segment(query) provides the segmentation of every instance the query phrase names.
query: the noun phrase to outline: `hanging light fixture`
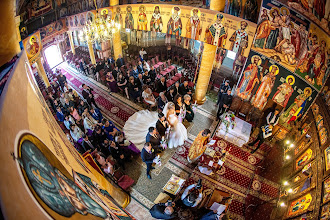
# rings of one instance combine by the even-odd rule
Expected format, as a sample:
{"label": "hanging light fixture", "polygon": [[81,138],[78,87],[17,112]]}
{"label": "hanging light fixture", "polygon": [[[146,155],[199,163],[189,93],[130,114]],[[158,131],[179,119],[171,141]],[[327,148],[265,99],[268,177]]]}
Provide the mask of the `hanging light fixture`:
{"label": "hanging light fixture", "polygon": [[120,31],[121,25],[118,23],[114,22],[114,20],[111,20],[110,16],[102,16],[98,11],[97,7],[96,0],[94,0],[94,2],[96,9],[96,15],[93,20],[87,19],[87,20],[85,25],[79,35],[80,40],[84,42],[93,44],[97,42],[99,43],[111,40],[112,39],[115,32]]}

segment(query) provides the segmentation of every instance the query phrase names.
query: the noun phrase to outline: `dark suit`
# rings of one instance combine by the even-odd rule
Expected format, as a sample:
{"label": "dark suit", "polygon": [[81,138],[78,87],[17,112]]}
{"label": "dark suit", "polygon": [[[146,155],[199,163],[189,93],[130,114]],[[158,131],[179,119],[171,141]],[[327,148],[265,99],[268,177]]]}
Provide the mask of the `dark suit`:
{"label": "dark suit", "polygon": [[142,65],[138,65],[137,68],[137,69],[139,72],[139,73],[143,74],[144,73],[144,69]]}
{"label": "dark suit", "polygon": [[146,142],[150,142],[152,146],[158,148],[160,144],[161,138],[162,137],[158,134],[154,135],[151,135],[149,132],[146,137]]}
{"label": "dark suit", "polygon": [[166,122],[165,127],[163,124],[159,119],[156,124],[156,128],[160,135],[161,136],[163,136],[161,137],[165,136],[166,129],[169,127],[167,123]]}
{"label": "dark suit", "polygon": [[56,115],[58,119],[58,121],[63,122],[65,118],[63,111],[61,113],[57,112],[56,111]]}
{"label": "dark suit", "polygon": [[222,83],[220,86],[218,94],[217,106],[218,105],[221,99],[221,97],[225,92],[226,94],[229,88],[230,90],[230,86],[228,84],[226,87],[225,83]]}
{"label": "dark suit", "polygon": [[[94,99],[94,97],[92,93],[93,89],[89,88],[89,89],[84,90],[83,89],[82,94],[84,98],[90,106],[92,103],[93,103],[95,107],[97,107],[98,109],[98,107]],[[91,93],[91,98],[90,96]]]}
{"label": "dark suit", "polygon": [[147,175],[150,175],[150,171],[153,163],[153,161],[155,157],[154,153],[152,152],[149,153],[149,151],[148,153],[144,147],[141,152],[141,157],[142,161],[146,163],[147,167]]}
{"label": "dark suit", "polygon": [[90,111],[90,114],[93,118],[99,122],[101,122],[103,118],[103,116],[99,109],[95,109],[94,112],[95,113],[91,113]]}
{"label": "dark suit", "polygon": [[116,61],[112,58],[108,58],[108,63],[110,63],[114,64],[115,62]]}
{"label": "dark suit", "polygon": [[166,82],[162,83],[160,80],[157,84],[156,89],[157,93],[164,92],[166,92],[167,88]]}
{"label": "dark suit", "polygon": [[154,70],[150,70],[148,74],[151,78],[153,82],[154,80],[155,82],[156,76],[156,71]]}
{"label": "dark suit", "polygon": [[82,146],[85,152],[89,150],[94,150],[95,148],[91,142],[90,140],[89,143],[84,140],[83,139]]}
{"label": "dark suit", "polygon": [[169,102],[173,102],[174,100],[175,93],[174,91],[171,95],[169,91],[166,95],[167,98]]}
{"label": "dark suit", "polygon": [[130,72],[130,76],[133,76],[135,79],[138,78],[139,71],[137,70],[139,69],[135,69],[134,71],[134,69]]}
{"label": "dark suit", "polygon": [[155,204],[149,211],[152,217],[158,219],[171,219],[175,217],[174,211],[171,215],[168,215],[164,213],[166,207],[165,203],[158,203],[160,204]]}
{"label": "dark suit", "polygon": [[179,87],[175,87],[174,85],[173,89],[174,87],[174,93],[173,94],[174,96],[178,94],[180,94]]}
{"label": "dark suit", "polygon": [[223,93],[225,94],[222,94],[221,98],[218,105],[219,105],[217,115],[218,119],[220,116],[226,109],[224,106],[225,105],[229,106],[227,107],[229,108],[232,102],[232,96],[227,94],[228,93]]}
{"label": "dark suit", "polygon": [[125,65],[125,62],[123,58],[118,58],[116,62],[117,67],[119,68],[124,65]]}
{"label": "dark suit", "polygon": [[186,88],[182,83],[179,87],[179,92],[182,96],[186,95],[190,90],[191,92],[191,90],[188,85]]}

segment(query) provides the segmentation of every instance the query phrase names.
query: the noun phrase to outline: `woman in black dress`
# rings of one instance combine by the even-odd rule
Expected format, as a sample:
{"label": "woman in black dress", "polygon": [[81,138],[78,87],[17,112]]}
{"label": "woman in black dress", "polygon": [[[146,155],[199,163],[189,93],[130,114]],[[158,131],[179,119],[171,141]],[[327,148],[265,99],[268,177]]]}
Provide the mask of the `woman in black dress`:
{"label": "woman in black dress", "polygon": [[186,94],[185,96],[184,94],[184,104],[186,109],[186,113],[185,118],[188,122],[192,122],[194,117],[194,111],[193,113],[191,102],[190,104],[191,99],[190,95]]}
{"label": "woman in black dress", "polygon": [[139,87],[135,81],[134,77],[132,75],[129,79],[128,88],[128,90],[130,98],[131,98],[135,101],[141,102],[140,100],[141,92],[139,88]]}
{"label": "woman in black dress", "polygon": [[117,80],[117,84],[120,89],[121,90],[125,91],[125,93],[128,100],[129,98],[128,87],[127,83],[128,85],[127,79],[122,75],[124,74],[120,73],[119,72]]}

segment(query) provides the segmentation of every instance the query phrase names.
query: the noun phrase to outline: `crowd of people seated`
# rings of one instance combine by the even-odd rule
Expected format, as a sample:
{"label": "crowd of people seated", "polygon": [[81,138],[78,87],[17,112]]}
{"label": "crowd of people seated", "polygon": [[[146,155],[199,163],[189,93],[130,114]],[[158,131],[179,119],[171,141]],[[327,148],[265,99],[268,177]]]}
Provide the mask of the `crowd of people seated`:
{"label": "crowd of people seated", "polygon": [[134,144],[126,139],[124,133],[119,130],[112,121],[104,118],[94,99],[94,96],[91,88],[84,84],[82,86],[82,97],[79,96],[76,91],[69,87],[67,83],[66,77],[62,74],[60,70],[56,70],[55,76],[56,74],[57,81],[53,81],[46,95],[49,106],[53,111],[56,118],[72,144],[80,154],[90,153],[93,158],[102,171],[110,175],[114,175],[116,169],[120,168],[124,170],[126,169],[125,164],[130,161],[134,155],[139,155],[140,151],[136,148]]}

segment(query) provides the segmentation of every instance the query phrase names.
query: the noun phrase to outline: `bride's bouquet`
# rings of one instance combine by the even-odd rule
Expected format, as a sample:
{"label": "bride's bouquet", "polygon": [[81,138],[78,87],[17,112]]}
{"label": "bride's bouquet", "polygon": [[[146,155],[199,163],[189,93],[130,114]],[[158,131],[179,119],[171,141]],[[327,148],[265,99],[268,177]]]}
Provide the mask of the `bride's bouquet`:
{"label": "bride's bouquet", "polygon": [[195,114],[197,110],[197,105],[198,107],[197,102],[196,100],[194,104],[192,104],[192,109]]}
{"label": "bride's bouquet", "polygon": [[157,157],[154,158],[153,162],[157,165],[161,166],[161,162],[160,157],[158,154]]}
{"label": "bride's bouquet", "polygon": [[178,120],[181,124],[182,123],[184,118],[185,118],[186,112],[186,110],[183,110],[181,107],[180,112],[178,116]]}

